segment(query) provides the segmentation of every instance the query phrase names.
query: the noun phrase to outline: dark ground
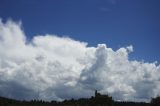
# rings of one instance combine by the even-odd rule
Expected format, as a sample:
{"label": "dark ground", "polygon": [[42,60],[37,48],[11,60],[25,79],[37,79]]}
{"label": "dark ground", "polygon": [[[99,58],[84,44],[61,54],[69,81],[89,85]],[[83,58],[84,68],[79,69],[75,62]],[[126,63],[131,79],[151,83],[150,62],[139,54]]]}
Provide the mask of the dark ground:
{"label": "dark ground", "polygon": [[150,103],[140,102],[118,102],[113,100],[112,97],[111,97],[107,95],[102,95],[99,93],[95,92],[95,97],[88,98],[84,98],[76,100],[73,99],[69,100],[65,100],[61,102],[54,101],[48,102],[40,100],[23,101],[17,100],[1,97],[0,98],[0,106],[160,106],[160,97],[154,98],[153,97]]}

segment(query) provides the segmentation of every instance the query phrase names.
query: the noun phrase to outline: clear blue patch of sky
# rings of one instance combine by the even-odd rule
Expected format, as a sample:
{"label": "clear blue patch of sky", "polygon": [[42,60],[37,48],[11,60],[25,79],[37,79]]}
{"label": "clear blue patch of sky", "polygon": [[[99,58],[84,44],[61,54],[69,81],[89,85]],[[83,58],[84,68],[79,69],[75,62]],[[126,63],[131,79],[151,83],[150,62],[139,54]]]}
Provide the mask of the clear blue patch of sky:
{"label": "clear blue patch of sky", "polygon": [[160,4],[160,0],[0,0],[0,16],[4,21],[10,18],[17,21],[21,20],[23,24],[24,30],[28,38],[31,39],[34,35],[39,34],[45,34],[47,33],[52,34],[56,34],[60,36],[65,35],[77,40],[88,42],[89,46],[95,46],[100,43],[106,43],[107,45],[115,50],[122,46],[133,45],[134,51],[130,56],[131,59],[135,59],[147,61],[151,62],[156,61],[160,62]]}

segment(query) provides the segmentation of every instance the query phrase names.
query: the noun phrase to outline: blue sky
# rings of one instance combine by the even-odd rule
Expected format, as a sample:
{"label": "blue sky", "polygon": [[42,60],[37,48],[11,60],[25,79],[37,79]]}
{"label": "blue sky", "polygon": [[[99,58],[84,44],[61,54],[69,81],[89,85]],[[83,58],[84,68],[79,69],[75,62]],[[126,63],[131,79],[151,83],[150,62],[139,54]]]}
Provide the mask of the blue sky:
{"label": "blue sky", "polygon": [[131,59],[142,60],[149,62],[160,61],[160,41],[159,43],[160,37],[160,0],[0,0],[0,17],[5,21],[10,18],[16,21],[22,21],[23,27],[28,39],[31,39],[34,35],[41,34],[45,34],[47,33],[52,34],[56,34],[60,36],[68,36],[74,39],[87,42],[89,46],[95,46],[100,43],[105,43],[109,47],[113,48],[115,50],[123,46],[133,45],[134,51],[130,56]]}

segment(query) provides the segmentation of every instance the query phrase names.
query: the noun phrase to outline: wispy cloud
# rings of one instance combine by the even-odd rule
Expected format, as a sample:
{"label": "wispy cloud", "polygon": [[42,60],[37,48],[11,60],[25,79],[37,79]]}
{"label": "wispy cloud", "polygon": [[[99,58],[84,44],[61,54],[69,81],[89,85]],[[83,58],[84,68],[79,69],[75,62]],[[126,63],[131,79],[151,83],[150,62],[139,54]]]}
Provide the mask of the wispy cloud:
{"label": "wispy cloud", "polygon": [[118,2],[115,0],[107,0],[108,2],[109,3],[114,5]]}
{"label": "wispy cloud", "polygon": [[99,9],[100,11],[109,12],[111,11],[114,5],[116,5],[117,1],[116,3],[116,0],[105,0],[105,1],[101,7]]}

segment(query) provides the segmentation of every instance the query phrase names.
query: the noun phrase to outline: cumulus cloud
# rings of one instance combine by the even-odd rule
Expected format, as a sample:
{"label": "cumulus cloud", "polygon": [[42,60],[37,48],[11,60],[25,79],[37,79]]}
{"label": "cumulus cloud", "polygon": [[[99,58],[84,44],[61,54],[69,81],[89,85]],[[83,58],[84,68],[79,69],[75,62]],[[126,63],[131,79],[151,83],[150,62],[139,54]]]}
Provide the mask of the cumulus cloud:
{"label": "cumulus cloud", "polygon": [[100,92],[104,94],[108,94],[114,97],[115,100],[119,100],[148,101],[152,97],[160,95],[160,66],[155,63],[150,63],[133,60],[132,61],[128,59],[129,52],[133,52],[133,46],[122,47],[115,51],[111,48],[107,47],[106,44],[98,44],[97,47],[88,47],[86,42],[77,41],[68,37],[59,37],[55,35],[35,35],[31,41],[27,41],[27,37],[21,27],[21,23],[14,22],[9,20],[5,23],[0,20],[0,96],[3,96],[18,99],[24,99],[28,100],[33,99],[56,100],[61,100],[73,98],[89,97],[93,95],[96,89]]}

